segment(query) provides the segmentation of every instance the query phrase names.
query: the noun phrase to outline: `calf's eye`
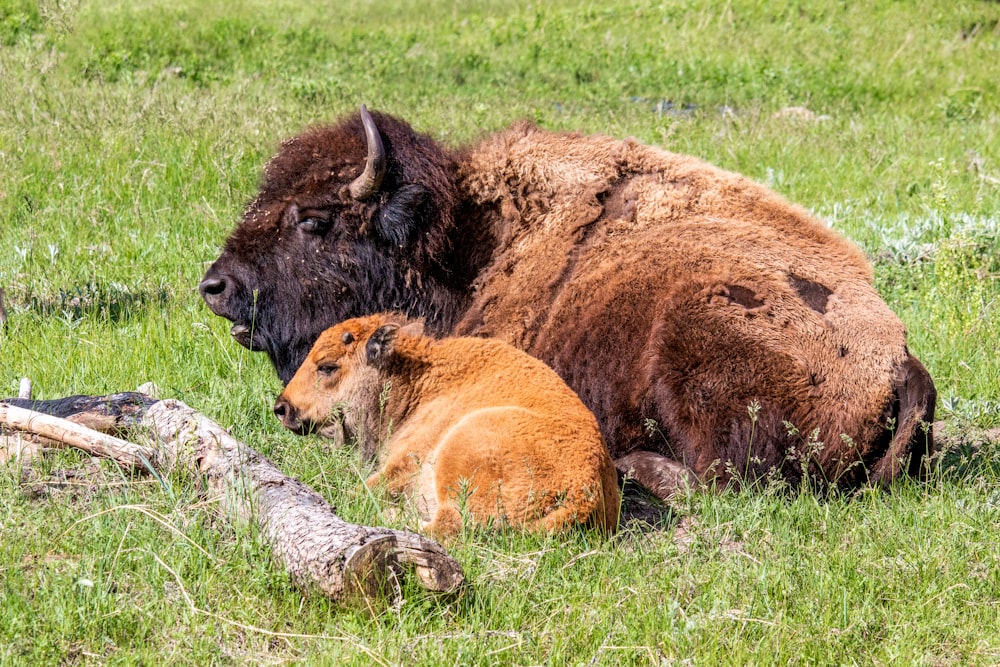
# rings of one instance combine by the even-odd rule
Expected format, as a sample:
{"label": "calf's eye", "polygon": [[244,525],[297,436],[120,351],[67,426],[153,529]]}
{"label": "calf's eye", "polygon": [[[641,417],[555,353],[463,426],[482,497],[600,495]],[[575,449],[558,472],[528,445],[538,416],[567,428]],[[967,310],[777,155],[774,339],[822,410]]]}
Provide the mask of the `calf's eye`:
{"label": "calf's eye", "polygon": [[336,372],[339,368],[338,364],[326,362],[318,365],[317,370],[318,374],[324,376],[329,376]]}

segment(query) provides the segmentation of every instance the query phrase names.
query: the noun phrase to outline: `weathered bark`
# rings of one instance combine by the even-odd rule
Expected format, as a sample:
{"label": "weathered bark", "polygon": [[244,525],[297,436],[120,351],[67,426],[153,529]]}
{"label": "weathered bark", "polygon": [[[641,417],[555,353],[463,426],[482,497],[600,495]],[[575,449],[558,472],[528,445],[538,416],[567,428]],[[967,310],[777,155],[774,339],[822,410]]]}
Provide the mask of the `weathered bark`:
{"label": "weathered bark", "polygon": [[[72,413],[72,422],[17,406],[0,404],[0,424],[79,447],[95,455],[108,456],[131,468],[165,471],[177,465],[199,472],[211,493],[220,497],[231,516],[258,523],[274,554],[301,587],[314,587],[336,600],[352,600],[384,596],[394,588],[393,583],[411,568],[422,586],[433,591],[452,592],[465,581],[460,566],[435,542],[413,533],[351,524],[340,519],[326,501],[308,486],[281,473],[267,458],[233,437],[220,426],[177,400],[156,401],[140,394],[120,394],[104,397],[78,397],[31,404],[36,408],[66,414],[68,401],[83,409]],[[128,432],[131,438],[144,440],[143,446],[98,432],[79,424],[92,424],[103,431]],[[5,402],[22,404],[29,401],[12,399]]]}

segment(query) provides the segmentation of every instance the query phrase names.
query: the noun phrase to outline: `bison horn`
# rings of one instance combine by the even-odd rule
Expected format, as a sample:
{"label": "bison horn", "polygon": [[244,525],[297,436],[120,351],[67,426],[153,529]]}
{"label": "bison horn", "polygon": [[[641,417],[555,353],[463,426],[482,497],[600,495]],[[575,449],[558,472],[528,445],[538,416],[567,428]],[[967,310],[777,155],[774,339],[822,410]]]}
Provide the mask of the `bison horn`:
{"label": "bison horn", "polygon": [[375,194],[380,188],[386,169],[386,157],[380,134],[371,115],[363,104],[360,112],[365,131],[368,149],[364,172],[349,185],[350,195],[357,200],[364,200]]}

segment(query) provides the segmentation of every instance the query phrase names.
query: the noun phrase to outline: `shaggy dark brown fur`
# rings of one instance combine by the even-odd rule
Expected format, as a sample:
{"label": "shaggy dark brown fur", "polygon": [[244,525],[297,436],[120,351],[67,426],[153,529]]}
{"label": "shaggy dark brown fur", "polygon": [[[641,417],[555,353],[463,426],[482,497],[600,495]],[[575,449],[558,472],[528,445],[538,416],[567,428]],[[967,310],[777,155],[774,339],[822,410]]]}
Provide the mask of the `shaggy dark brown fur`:
{"label": "shaggy dark brown fur", "polygon": [[[237,341],[268,352],[286,383],[322,329],[345,318],[392,309],[425,319],[431,332],[497,337],[549,363],[594,411],[618,467],[658,493],[691,475],[724,484],[773,473],[795,483],[807,469],[818,478],[849,488],[869,481],[888,483],[903,470],[918,471],[922,457],[930,452],[935,391],[929,375],[907,349],[904,327],[874,290],[870,265],[859,249],[804,211],[759,184],[694,158],[608,137],[548,132],[524,122],[453,154],[389,116],[375,116],[388,156],[388,175],[374,199],[351,201],[345,185],[360,173],[367,148],[356,116],[287,142],[267,167],[263,188],[201,285],[211,309],[237,323]],[[252,341],[244,327],[256,321]]]}

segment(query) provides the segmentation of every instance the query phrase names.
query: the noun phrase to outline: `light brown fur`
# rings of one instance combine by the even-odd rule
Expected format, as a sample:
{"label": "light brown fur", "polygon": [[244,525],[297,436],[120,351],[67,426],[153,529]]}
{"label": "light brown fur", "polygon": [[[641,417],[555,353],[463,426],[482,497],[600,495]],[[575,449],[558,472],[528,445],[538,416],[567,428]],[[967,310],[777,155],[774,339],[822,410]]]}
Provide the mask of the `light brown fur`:
{"label": "light brown fur", "polygon": [[[682,463],[704,481],[759,477],[772,468],[793,480],[807,468],[831,482],[862,481],[872,465],[875,481],[888,482],[907,462],[875,465],[884,454],[905,460],[910,455],[909,439],[882,451],[899,372],[905,365],[929,385],[930,379],[908,352],[904,326],[875,292],[870,264],[858,248],[804,211],[757,183],[690,157],[608,137],[550,133],[524,122],[471,148],[460,160],[460,189],[482,211],[498,242],[488,267],[478,278],[473,303],[455,329],[456,333],[496,336],[547,362],[574,388],[599,419],[615,458],[643,448]],[[934,410],[932,384],[907,416],[907,438],[915,434],[916,421]],[[805,451],[814,428],[823,446],[816,453]],[[755,403],[762,407],[754,424],[747,411]],[[656,433],[643,432],[648,419],[654,420]],[[785,421],[800,430],[791,436]]]}
{"label": "light brown fur", "polygon": [[423,518],[422,531],[444,536],[456,534],[462,526],[461,506],[476,524],[500,521],[534,530],[555,531],[583,522],[610,531],[616,527],[619,498],[616,475],[594,417],[578,398],[545,364],[499,341],[469,338],[433,339],[413,332],[414,325],[383,314],[349,320],[324,331],[278,400],[276,411],[288,427],[301,431],[310,423],[327,435],[359,439],[362,450],[377,457],[379,471],[366,482],[411,499]]}

